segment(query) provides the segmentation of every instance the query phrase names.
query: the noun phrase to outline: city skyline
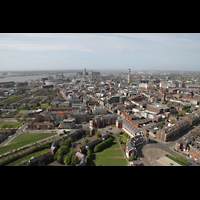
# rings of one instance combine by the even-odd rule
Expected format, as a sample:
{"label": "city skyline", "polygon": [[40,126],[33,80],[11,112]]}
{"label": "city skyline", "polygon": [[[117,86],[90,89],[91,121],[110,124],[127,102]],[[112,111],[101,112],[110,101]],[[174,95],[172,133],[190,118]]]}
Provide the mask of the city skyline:
{"label": "city skyline", "polygon": [[78,70],[86,68],[88,70],[127,70],[130,68],[132,71],[137,70],[149,70],[194,71],[199,71],[200,51],[200,33],[140,33],[0,33],[0,57],[1,71],[19,71],[26,70],[30,71],[37,70]]}

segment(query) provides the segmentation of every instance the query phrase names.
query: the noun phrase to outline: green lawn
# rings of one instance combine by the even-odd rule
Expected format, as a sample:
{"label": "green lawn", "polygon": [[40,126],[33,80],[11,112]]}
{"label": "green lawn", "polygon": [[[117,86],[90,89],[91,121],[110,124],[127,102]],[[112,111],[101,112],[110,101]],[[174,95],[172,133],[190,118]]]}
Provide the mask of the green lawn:
{"label": "green lawn", "polygon": [[48,106],[48,104],[41,104],[41,108],[46,109]]}
{"label": "green lawn", "polygon": [[18,127],[22,124],[24,123],[22,122],[9,122],[3,121],[5,122],[0,122],[0,128],[2,128],[2,125],[6,124],[11,125],[14,127],[12,128],[17,128]]}
{"label": "green lawn", "polygon": [[0,154],[10,151],[14,149],[16,149],[20,147],[37,141],[51,136],[57,134],[55,133],[23,133],[19,135],[14,139],[12,140],[11,144],[10,144],[6,146],[0,147]]}
{"label": "green lawn", "polygon": [[124,147],[127,142],[128,137],[124,135],[124,133],[121,134],[117,137],[121,137],[119,139],[120,143],[122,140],[123,144],[121,144],[122,148],[124,148]]}
{"label": "green lawn", "polygon": [[96,153],[93,154],[93,161],[96,166],[125,166],[127,163],[125,159],[123,158],[116,159],[113,157],[118,156],[123,156],[122,150],[120,149],[115,150],[115,148],[120,148],[119,144],[117,143],[113,143],[113,145],[108,148],[107,148],[100,152]]}
{"label": "green lawn", "polygon": [[[183,166],[187,166],[187,164],[180,161],[172,156],[168,155],[165,156],[172,160]],[[179,155],[178,154],[178,156],[179,156]],[[181,157],[181,156],[180,155],[180,157]],[[187,163],[187,160],[186,161]]]}
{"label": "green lawn", "polygon": [[26,160],[30,160],[31,157],[36,157],[43,154],[47,153],[49,150],[49,148],[44,148],[46,149],[40,150],[38,151],[27,155],[12,162],[6,165],[7,166],[17,166],[23,162],[28,161]]}

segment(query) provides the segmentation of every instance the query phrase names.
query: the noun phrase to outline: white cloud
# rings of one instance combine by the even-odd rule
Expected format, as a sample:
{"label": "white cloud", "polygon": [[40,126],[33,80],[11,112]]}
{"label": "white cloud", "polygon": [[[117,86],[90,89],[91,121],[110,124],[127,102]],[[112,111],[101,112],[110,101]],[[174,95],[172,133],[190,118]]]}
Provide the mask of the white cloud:
{"label": "white cloud", "polygon": [[[175,61],[182,63],[189,63],[192,59],[198,64],[200,51],[200,34],[183,34],[141,33],[72,33],[20,33],[8,34],[0,33],[0,49],[3,54],[1,52],[1,61],[7,62],[6,59],[11,58],[17,62],[17,59],[22,60],[26,58],[31,61],[44,57],[45,62],[49,62],[53,60],[65,62],[66,66],[69,61],[72,63],[77,63],[77,66],[85,64],[86,65],[105,64],[113,66],[117,64],[119,65],[136,63],[140,66],[145,66],[152,65],[152,63],[167,64],[173,63]],[[11,51],[5,51],[7,50],[13,50]]]}
{"label": "white cloud", "polygon": [[86,48],[82,45],[78,44],[74,44],[62,43],[61,42],[57,43],[52,41],[49,41],[49,43],[42,43],[36,42],[38,43],[28,42],[20,41],[8,39],[0,39],[0,49],[10,50],[14,50],[31,51],[49,51],[66,50],[74,50],[79,51],[88,52],[91,50],[87,48]]}
{"label": "white cloud", "polygon": [[103,34],[91,33],[87,34],[83,33],[78,33],[74,34],[70,33],[25,33],[21,34],[17,33],[18,34],[0,34],[0,49],[22,50],[33,51],[40,51],[73,50],[87,52],[115,53],[128,52],[139,50],[144,50],[144,46],[137,43],[130,42],[129,38],[121,38],[114,34]]}

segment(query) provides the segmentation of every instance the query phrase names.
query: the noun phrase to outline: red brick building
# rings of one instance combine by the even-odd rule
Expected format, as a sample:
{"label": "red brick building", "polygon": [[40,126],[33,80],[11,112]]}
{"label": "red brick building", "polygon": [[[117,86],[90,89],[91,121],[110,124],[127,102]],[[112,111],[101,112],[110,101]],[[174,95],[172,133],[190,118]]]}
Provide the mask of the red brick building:
{"label": "red brick building", "polygon": [[118,119],[118,116],[116,115],[108,115],[106,116],[95,118],[91,120],[90,119],[89,126],[89,127],[93,128],[94,127],[98,128],[101,127],[105,127],[107,125],[115,124],[117,119]]}
{"label": "red brick building", "polygon": [[195,161],[200,162],[200,147],[199,143],[195,142],[190,146],[189,154],[191,159],[192,157]]}
{"label": "red brick building", "polygon": [[188,120],[184,119],[180,120],[178,120],[180,121],[172,126],[168,127],[164,127],[160,130],[157,133],[157,139],[161,140],[166,142],[167,141],[171,138],[174,137],[179,134],[183,131],[187,129],[188,127],[189,129],[190,123]]}
{"label": "red brick building", "polygon": [[35,130],[48,130],[55,129],[55,127],[54,123],[47,121],[45,121],[43,116],[42,115],[38,115],[37,117],[28,124],[28,128],[26,129]]}

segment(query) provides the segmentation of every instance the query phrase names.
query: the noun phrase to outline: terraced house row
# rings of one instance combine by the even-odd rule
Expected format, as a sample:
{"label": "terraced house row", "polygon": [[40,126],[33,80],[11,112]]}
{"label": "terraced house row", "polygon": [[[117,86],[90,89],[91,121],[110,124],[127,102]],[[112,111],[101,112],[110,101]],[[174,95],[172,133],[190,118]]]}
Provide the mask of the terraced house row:
{"label": "terraced house row", "polygon": [[200,163],[200,128],[199,126],[192,130],[185,136],[176,143],[174,149],[179,152],[193,159],[197,162]]}
{"label": "terraced house row", "polygon": [[157,132],[157,139],[161,140],[166,142],[167,141],[171,138],[179,134],[190,127],[190,126],[195,124],[200,121],[200,110],[199,110],[195,112],[187,115],[184,117],[180,117],[180,120],[176,123],[169,127],[163,127],[162,129]]}

